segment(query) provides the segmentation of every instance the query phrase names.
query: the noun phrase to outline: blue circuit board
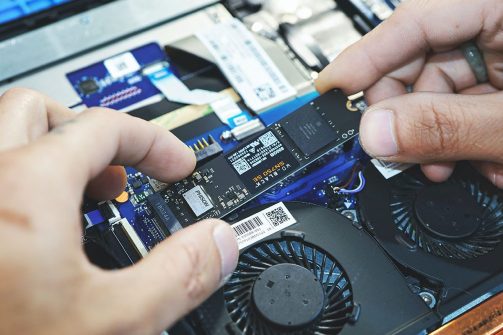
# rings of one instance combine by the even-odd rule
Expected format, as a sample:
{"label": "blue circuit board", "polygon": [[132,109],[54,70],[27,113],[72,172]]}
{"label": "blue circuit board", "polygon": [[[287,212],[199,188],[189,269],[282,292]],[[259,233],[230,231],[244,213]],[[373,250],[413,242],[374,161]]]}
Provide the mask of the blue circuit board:
{"label": "blue circuit board", "polygon": [[67,78],[85,105],[89,107],[97,106],[117,109],[121,109],[132,105],[160,93],[158,89],[153,85],[148,77],[142,74],[142,70],[147,66],[164,61],[168,61],[166,54],[157,43],[150,43],[124,53],[109,58],[73,72],[67,74]]}
{"label": "blue circuit board", "polygon": [[[349,146],[340,147],[333,150],[303,170],[293,175],[247,204],[246,208],[263,204],[284,201],[301,201],[313,203],[338,210],[353,220],[357,219],[355,194],[338,193],[337,190],[342,187],[349,189],[357,188],[361,181],[358,177],[358,173],[368,161],[368,157],[363,151],[357,140]],[[126,189],[129,200],[120,202],[116,200],[112,201],[118,210],[121,218],[125,218],[134,229],[140,238],[146,249],[149,250],[163,240],[166,236],[155,223],[155,216],[146,202],[147,197],[156,191],[153,186],[154,180],[131,167],[126,167],[128,182]],[[259,116],[264,124],[269,125],[277,121],[318,96],[318,93],[311,93],[269,110]],[[220,144],[225,154],[240,143],[234,140],[229,142],[220,140],[220,134],[229,128],[222,126],[197,136],[185,143],[188,145],[192,145],[202,138],[206,138],[210,135]],[[97,208],[91,206],[85,214],[88,226],[96,225],[106,230],[108,225],[102,223],[106,221]]]}

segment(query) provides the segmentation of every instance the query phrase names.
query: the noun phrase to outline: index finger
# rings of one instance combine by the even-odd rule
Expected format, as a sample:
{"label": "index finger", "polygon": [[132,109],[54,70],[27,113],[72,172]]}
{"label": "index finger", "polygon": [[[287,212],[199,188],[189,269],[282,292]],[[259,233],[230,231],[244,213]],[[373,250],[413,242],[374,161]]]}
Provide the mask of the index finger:
{"label": "index finger", "polygon": [[55,128],[32,145],[27,147],[31,157],[40,157],[41,161],[50,159],[55,163],[51,165],[54,173],[59,175],[73,194],[82,193],[88,182],[100,174],[108,165],[129,165],[137,168],[145,173],[163,181],[170,182],[184,178],[192,172],[195,166],[195,157],[193,152],[170,132],[149,122],[114,111],[101,108],[95,108],[82,113],[68,122]]}
{"label": "index finger", "polygon": [[25,145],[39,137],[55,126],[76,116],[76,113],[69,109],[60,105],[48,97],[32,90],[21,88],[13,88],[0,95],[0,150],[6,150]]}
{"label": "index finger", "polygon": [[367,89],[387,74],[402,67],[419,56],[431,51],[442,51],[449,50],[462,43],[472,39],[479,35],[483,28],[484,12],[486,5],[479,1],[453,0],[446,1],[424,0],[422,1],[409,1],[402,3],[391,17],[346,50],[321,72],[316,82],[317,89],[321,94],[333,88],[340,88],[348,94],[353,94]]}

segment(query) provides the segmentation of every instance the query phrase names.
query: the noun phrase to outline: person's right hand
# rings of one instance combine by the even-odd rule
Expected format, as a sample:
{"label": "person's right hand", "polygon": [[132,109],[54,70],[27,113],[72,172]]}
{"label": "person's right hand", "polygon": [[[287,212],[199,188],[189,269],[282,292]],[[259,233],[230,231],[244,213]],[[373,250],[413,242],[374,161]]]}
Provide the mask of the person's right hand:
{"label": "person's right hand", "polygon": [[202,302],[221,285],[232,272],[237,262],[238,250],[234,233],[227,223],[217,220],[206,220],[183,229],[159,244],[144,258],[136,264],[125,269],[108,271],[97,268],[88,261],[82,249],[81,201],[85,188],[89,194],[102,199],[112,199],[124,190],[124,169],[110,164],[133,166],[149,175],[165,182],[172,182],[188,176],[194,170],[195,160],[193,152],[168,131],[145,121],[103,108],[94,108],[77,115],[70,110],[35,92],[23,89],[13,89],[0,97],[0,334],[148,334],[157,335]]}
{"label": "person's right hand", "polygon": [[[316,83],[317,89],[322,93],[332,88],[342,88],[348,95],[364,90],[371,106],[364,114],[361,122],[360,135],[362,146],[371,156],[386,160],[420,163],[425,174],[434,181],[442,181],[448,178],[453,170],[455,160],[470,160],[491,182],[503,189],[503,91],[503,0],[408,0],[401,4],[391,17],[344,52],[321,73]],[[461,44],[473,39],[483,53],[489,76],[489,83],[478,84],[474,74],[459,48]],[[407,88],[411,84],[414,93],[408,94]]]}

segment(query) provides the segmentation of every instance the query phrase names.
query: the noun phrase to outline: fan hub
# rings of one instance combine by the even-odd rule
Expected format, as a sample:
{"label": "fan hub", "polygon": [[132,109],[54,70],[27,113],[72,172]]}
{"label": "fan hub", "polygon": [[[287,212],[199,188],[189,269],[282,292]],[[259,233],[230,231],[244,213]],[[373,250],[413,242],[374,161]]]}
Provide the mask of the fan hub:
{"label": "fan hub", "polygon": [[256,307],[259,312],[265,319],[278,326],[286,328],[296,328],[308,325],[313,322],[321,315],[324,305],[324,291],[323,287],[316,276],[309,270],[301,266],[294,264],[285,263],[275,265],[262,272],[255,282],[252,296]]}
{"label": "fan hub", "polygon": [[441,238],[456,239],[460,239],[465,238],[473,234],[479,228],[483,211],[476,201],[461,185],[453,183],[444,183],[427,186],[419,192],[415,201],[415,212],[418,219],[422,226],[430,233]]}

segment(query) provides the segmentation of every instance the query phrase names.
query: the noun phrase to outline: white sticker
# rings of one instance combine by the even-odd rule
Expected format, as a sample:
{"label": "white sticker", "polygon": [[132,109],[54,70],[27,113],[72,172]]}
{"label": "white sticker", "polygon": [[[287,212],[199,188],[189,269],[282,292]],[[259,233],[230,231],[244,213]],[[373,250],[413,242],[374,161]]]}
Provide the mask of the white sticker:
{"label": "white sticker", "polygon": [[198,217],[205,213],[209,210],[213,208],[213,206],[208,196],[204,191],[200,185],[198,185],[183,194],[183,196],[187,203],[193,211],[197,218]]}
{"label": "white sticker", "polygon": [[232,227],[236,236],[240,250],[270,235],[296,223],[297,221],[288,210],[285,205],[281,202],[257,213],[232,225]]}
{"label": "white sticker", "polygon": [[261,110],[296,95],[296,91],[285,78],[267,54],[243,24],[238,19],[232,19],[213,26],[209,29],[199,32],[197,36],[215,58],[218,65],[234,88],[238,91],[248,106],[255,111]]}
{"label": "white sticker", "polygon": [[141,67],[131,52],[126,52],[126,53],[115,56],[104,61],[104,65],[111,76],[115,79],[120,78],[132,73],[139,71]]}
{"label": "white sticker", "polygon": [[387,162],[375,159],[371,159],[373,160],[371,161],[378,170],[385,178],[386,179],[388,179],[401,173],[407,169],[414,165],[414,164],[405,163],[391,162]]}

